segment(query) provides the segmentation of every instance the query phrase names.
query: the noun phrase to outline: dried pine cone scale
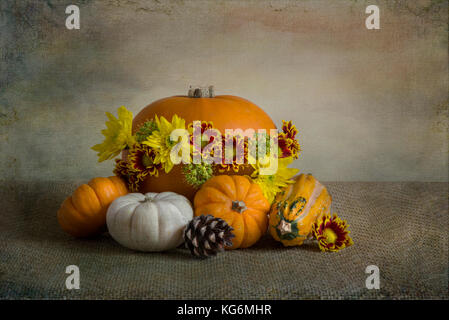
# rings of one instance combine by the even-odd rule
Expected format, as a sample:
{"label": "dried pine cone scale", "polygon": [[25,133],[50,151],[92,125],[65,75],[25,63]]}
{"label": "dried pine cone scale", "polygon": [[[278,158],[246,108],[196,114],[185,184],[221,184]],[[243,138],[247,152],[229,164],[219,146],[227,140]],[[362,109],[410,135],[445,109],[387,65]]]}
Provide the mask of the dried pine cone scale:
{"label": "dried pine cone scale", "polygon": [[225,246],[232,246],[232,242],[231,240],[234,236],[232,227],[228,225],[226,221],[222,219],[213,217],[212,215],[203,215],[195,217],[193,220],[192,219],[186,227],[184,234],[185,245],[194,256],[204,258],[216,255],[218,252],[223,251]]}

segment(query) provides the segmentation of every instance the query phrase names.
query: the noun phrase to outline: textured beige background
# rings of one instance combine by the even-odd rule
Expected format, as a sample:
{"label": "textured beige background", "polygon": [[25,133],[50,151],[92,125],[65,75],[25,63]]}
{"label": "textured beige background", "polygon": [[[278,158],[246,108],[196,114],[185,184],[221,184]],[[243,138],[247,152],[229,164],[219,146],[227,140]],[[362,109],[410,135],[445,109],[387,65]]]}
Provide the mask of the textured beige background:
{"label": "textured beige background", "polygon": [[[351,181],[384,181],[389,180],[448,181],[448,56],[447,1],[142,1],[138,0],[78,1],[81,11],[81,30],[65,29],[65,7],[74,1],[21,1],[1,0],[0,8],[0,179],[39,180],[89,179],[94,176],[111,174],[112,162],[97,164],[95,153],[89,148],[103,139],[100,133],[106,118],[104,113],[125,104],[135,114],[145,105],[164,96],[185,93],[189,84],[215,84],[217,93],[240,95],[258,104],[279,124],[282,119],[292,119],[299,129],[303,152],[296,164],[302,171],[314,173],[320,180]],[[369,4],[379,4],[381,11],[381,30],[366,30],[364,8]]]}

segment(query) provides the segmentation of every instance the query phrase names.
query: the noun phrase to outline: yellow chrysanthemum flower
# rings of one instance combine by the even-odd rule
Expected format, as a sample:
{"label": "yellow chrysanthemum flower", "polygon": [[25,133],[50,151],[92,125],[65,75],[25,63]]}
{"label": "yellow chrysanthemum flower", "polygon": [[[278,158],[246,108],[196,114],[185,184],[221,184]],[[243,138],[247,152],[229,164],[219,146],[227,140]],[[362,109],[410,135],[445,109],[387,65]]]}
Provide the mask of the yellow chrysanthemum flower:
{"label": "yellow chrysanthemum flower", "polygon": [[91,149],[98,152],[99,162],[116,157],[123,149],[130,147],[135,144],[135,139],[132,134],[132,126],[133,114],[122,105],[118,110],[118,119],[108,112],[105,113],[109,119],[106,123],[107,128],[101,131],[105,138],[103,143],[95,145]]}
{"label": "yellow chrysanthemum flower", "polygon": [[293,161],[293,158],[290,157],[286,158],[278,158],[278,168],[276,173],[272,175],[260,175],[260,167],[267,167],[268,163],[262,166],[258,160],[256,163],[251,165],[255,169],[251,176],[256,183],[260,186],[265,196],[271,204],[274,199],[277,193],[281,191],[281,189],[287,186],[288,184],[294,182],[290,179],[299,172],[299,169],[293,168],[287,168],[289,164]]}
{"label": "yellow chrysanthemum flower", "polygon": [[170,153],[172,149],[179,141],[171,141],[170,136],[171,132],[176,129],[185,129],[185,120],[179,117],[175,114],[172,118],[172,122],[171,123],[166,119],[162,116],[159,118],[155,115],[155,121],[157,126],[157,130],[156,130],[145,140],[142,143],[149,146],[155,150],[156,154],[154,161],[155,164],[161,163],[166,173],[170,172],[174,165],[170,157]]}

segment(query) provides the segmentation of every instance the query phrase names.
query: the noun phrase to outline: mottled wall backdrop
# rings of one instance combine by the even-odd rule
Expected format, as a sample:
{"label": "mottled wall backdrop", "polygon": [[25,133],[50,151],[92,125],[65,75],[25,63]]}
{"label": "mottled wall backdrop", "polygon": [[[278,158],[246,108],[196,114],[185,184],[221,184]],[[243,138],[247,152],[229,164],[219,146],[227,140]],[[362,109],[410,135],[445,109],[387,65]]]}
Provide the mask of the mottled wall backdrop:
{"label": "mottled wall backdrop", "polygon": [[[125,104],[135,114],[148,103],[165,96],[185,93],[190,84],[214,84],[218,94],[233,94],[245,97],[259,105],[279,124],[282,119],[292,119],[299,128],[303,153],[295,164],[305,172],[311,172],[323,180],[403,180],[448,181],[448,54],[447,1],[220,1],[112,0],[108,1],[1,0],[0,7],[0,177],[5,180],[44,180],[84,179],[112,173],[113,161],[98,164],[95,152],[89,147],[101,141],[106,112]],[[65,7],[76,3],[81,9],[81,30],[66,30]],[[366,30],[365,25],[365,7],[376,3],[380,8],[381,30]]]}

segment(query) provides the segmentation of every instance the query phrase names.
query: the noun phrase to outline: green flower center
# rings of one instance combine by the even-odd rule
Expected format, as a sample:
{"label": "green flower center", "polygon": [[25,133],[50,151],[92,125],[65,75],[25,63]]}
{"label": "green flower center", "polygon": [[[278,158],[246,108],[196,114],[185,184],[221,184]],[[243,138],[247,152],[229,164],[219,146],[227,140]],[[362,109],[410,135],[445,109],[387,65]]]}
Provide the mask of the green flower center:
{"label": "green flower center", "polygon": [[148,156],[146,155],[147,154],[143,155],[142,159],[142,163],[144,167],[149,167],[153,165],[154,164],[152,159]]}
{"label": "green flower center", "polygon": [[325,228],[323,231],[323,235],[325,236],[327,243],[335,243],[337,239],[338,236],[337,235],[331,228]]}
{"label": "green flower center", "polygon": [[170,138],[170,136],[167,136],[166,139],[166,145],[170,148],[177,144],[179,142],[175,141],[172,141]]}

